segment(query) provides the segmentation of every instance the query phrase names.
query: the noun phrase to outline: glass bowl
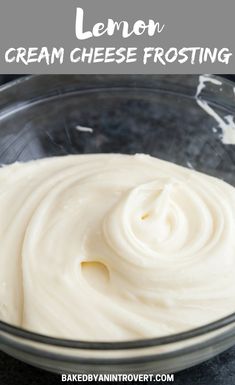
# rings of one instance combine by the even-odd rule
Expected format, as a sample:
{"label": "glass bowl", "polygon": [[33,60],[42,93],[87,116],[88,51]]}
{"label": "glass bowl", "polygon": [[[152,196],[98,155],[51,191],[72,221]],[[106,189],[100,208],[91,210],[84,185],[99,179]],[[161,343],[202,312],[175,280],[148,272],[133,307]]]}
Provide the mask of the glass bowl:
{"label": "glass bowl", "polygon": [[[44,157],[80,153],[117,152],[134,154],[139,153],[147,153],[221,178],[235,186],[235,151],[233,145],[224,145],[221,140],[221,132],[215,120],[197,104],[195,97],[199,80],[199,76],[115,75],[76,75],[71,76],[36,76],[24,78],[0,88],[0,164],[9,164],[16,161],[25,161]],[[197,364],[232,346],[235,342],[235,313],[211,324],[176,335],[128,342],[96,342],[74,341],[47,337],[0,322],[0,348],[7,353],[28,363],[54,372],[99,373],[161,373],[174,372]],[[209,103],[220,116],[235,115],[234,84],[217,76],[211,78],[222,82],[219,86],[213,82],[207,82],[200,96]],[[93,132],[79,130],[78,126],[93,128]]]}

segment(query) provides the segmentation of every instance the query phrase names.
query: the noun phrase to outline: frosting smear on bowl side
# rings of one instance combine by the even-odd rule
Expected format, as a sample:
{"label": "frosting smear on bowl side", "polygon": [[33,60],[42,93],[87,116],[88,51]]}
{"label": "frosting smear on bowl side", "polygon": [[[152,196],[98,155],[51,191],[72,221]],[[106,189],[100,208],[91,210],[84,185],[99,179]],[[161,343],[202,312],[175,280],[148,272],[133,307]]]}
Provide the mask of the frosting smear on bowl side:
{"label": "frosting smear on bowl side", "polygon": [[64,338],[97,341],[119,341],[161,336],[188,330],[216,320],[235,311],[235,188],[219,179],[146,155],[96,154],[58,157],[4,166],[0,170],[0,319],[4,321],[41,334]]}

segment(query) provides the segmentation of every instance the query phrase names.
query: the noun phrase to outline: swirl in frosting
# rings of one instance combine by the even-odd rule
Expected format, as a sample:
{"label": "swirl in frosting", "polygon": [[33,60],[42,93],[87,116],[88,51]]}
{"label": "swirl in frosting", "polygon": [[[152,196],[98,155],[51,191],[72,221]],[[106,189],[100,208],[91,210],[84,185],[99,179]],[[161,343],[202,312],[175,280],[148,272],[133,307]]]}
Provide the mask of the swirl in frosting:
{"label": "swirl in frosting", "polygon": [[235,188],[221,180],[147,155],[96,154],[67,156],[22,163],[1,167],[0,175],[0,320],[46,335],[72,339],[104,341],[128,340],[161,336],[188,330],[213,321],[235,311]]}

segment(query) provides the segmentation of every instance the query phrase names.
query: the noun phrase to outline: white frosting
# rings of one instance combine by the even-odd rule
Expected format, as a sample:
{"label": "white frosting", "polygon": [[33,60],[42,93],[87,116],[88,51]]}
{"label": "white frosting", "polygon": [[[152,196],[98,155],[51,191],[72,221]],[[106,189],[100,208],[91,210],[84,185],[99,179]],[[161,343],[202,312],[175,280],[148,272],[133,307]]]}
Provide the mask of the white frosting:
{"label": "white frosting", "polygon": [[160,336],[187,330],[215,320],[235,311],[235,189],[221,180],[145,155],[98,154],[59,157],[2,167],[0,174],[0,319],[46,335],[86,340],[124,340]]}
{"label": "white frosting", "polygon": [[94,130],[93,129],[93,128],[81,126],[79,125],[75,127],[76,129],[77,130],[81,132],[87,132],[92,134]]}
{"label": "white frosting", "polygon": [[[209,75],[199,75],[199,81],[195,97],[198,104],[207,114],[214,118],[218,126],[221,130],[220,138],[223,144],[235,145],[235,123],[233,115],[228,115],[221,117],[212,107],[207,101],[202,98],[201,94],[202,90],[206,87],[206,83],[209,82],[218,86],[222,86],[222,82],[217,79],[213,78]],[[213,131],[217,133],[217,129],[213,127]],[[220,91],[222,90],[220,87]]]}

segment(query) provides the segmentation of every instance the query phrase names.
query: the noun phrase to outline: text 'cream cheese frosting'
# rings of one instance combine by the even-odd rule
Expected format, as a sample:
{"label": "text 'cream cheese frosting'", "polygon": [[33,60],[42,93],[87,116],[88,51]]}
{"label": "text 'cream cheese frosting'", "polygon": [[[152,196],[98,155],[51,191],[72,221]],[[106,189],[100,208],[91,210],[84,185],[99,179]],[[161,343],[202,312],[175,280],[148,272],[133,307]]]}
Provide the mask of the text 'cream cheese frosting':
{"label": "text 'cream cheese frosting'", "polygon": [[78,155],[44,159],[23,164],[18,163],[0,168],[0,319],[7,322],[41,334],[72,339],[104,341],[128,340],[161,336],[188,330],[213,321],[235,311],[235,188],[221,180],[147,155],[95,154],[91,155]]}

